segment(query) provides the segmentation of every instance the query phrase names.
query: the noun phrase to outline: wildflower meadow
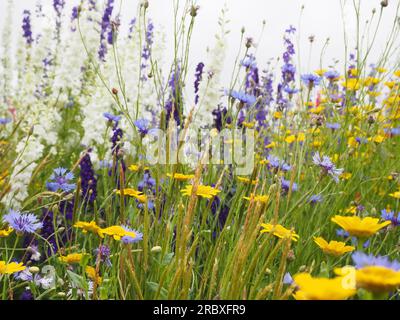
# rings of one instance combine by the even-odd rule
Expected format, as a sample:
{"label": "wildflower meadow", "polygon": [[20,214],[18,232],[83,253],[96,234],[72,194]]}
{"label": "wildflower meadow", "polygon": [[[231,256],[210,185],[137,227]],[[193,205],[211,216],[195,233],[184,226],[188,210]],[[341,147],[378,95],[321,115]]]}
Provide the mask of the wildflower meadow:
{"label": "wildflower meadow", "polygon": [[[197,19],[202,15],[201,0],[169,0],[174,23],[163,29],[149,14],[153,1],[129,0],[136,9],[136,16],[124,16],[120,0],[38,1],[34,8],[17,13],[20,20],[13,22],[15,0],[1,0],[5,7],[0,57],[0,295],[3,300],[398,300],[400,291],[400,54],[400,1],[372,1],[376,7],[367,15],[367,24],[360,15],[365,0],[332,0],[339,4],[350,3],[345,12],[356,17],[352,32],[343,36],[345,52],[334,62],[321,60],[318,67],[299,71],[298,20],[281,31],[280,41],[268,45],[282,48],[281,54],[265,63],[259,61],[269,53],[258,51],[260,41],[270,41],[230,23],[229,1],[215,1],[219,16],[214,34],[205,35],[210,43],[207,52],[199,61],[192,48]],[[239,45],[234,61],[226,68],[221,67],[228,54],[227,38],[233,35]],[[382,33],[379,26],[393,16],[390,31]],[[309,36],[305,48],[323,40]],[[292,10],[306,10],[297,0]],[[383,38],[385,45],[376,48],[377,39]],[[263,21],[259,29],[269,28],[268,21]],[[172,56],[165,54],[168,47],[172,49]]]}

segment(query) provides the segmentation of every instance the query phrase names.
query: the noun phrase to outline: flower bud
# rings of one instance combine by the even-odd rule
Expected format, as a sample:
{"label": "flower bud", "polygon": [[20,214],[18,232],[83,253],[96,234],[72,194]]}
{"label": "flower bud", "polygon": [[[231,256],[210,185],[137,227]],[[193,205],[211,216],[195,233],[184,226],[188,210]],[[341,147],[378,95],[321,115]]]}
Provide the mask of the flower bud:
{"label": "flower bud", "polygon": [[157,253],[161,252],[162,248],[161,246],[154,246],[151,250],[152,253]]}
{"label": "flower bud", "polygon": [[33,266],[28,269],[30,273],[31,272],[33,274],[39,273],[40,271],[40,269],[38,267],[34,266]]}
{"label": "flower bud", "polygon": [[382,0],[381,3],[381,7],[387,7],[388,5],[388,0]]}

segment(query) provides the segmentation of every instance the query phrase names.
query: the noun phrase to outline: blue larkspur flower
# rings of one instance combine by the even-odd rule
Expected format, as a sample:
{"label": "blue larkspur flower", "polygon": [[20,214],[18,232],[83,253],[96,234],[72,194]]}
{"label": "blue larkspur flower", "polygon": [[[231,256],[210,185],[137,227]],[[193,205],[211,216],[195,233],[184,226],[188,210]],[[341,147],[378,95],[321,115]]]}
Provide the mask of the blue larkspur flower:
{"label": "blue larkspur flower", "polygon": [[129,232],[133,232],[135,235],[135,237],[127,236],[123,236],[121,239],[122,242],[126,244],[135,243],[142,240],[143,238],[143,234],[137,231],[132,229],[127,226],[122,226],[125,230]]}
{"label": "blue larkspur flower", "polygon": [[359,269],[368,266],[381,266],[392,269],[396,271],[400,271],[400,263],[396,260],[391,261],[388,257],[384,256],[375,256],[371,254],[367,254],[359,251],[357,251],[353,253],[352,258],[356,268]]}
{"label": "blue larkspur flower", "polygon": [[33,233],[37,230],[43,227],[43,225],[34,214],[30,213],[23,213],[11,209],[9,214],[3,216],[3,222],[7,223],[18,233]]}
{"label": "blue larkspur flower", "polygon": [[46,185],[47,189],[54,192],[61,190],[65,192],[69,192],[73,191],[76,187],[76,184],[72,183],[69,182],[74,179],[74,176],[72,172],[67,172],[67,169],[63,168],[59,167],[61,168],[56,168],[53,173],[50,177],[50,182],[47,182]]}
{"label": "blue larkspur flower", "polygon": [[319,153],[320,152],[316,152],[313,157],[313,163],[318,166],[322,168],[322,169],[325,174],[329,174],[334,180],[337,184],[339,181],[339,176],[343,173],[344,169],[335,168],[337,167],[335,165],[328,156],[323,156],[322,159]]}

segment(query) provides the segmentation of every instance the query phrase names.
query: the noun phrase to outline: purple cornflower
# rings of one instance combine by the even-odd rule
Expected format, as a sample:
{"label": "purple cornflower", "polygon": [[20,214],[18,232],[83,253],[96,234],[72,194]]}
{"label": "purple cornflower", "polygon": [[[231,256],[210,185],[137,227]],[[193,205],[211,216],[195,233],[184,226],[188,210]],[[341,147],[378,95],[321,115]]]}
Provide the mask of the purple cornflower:
{"label": "purple cornflower", "polygon": [[116,126],[121,119],[121,116],[114,115],[110,113],[106,112],[102,114],[104,115],[103,116],[108,120],[111,122],[115,122]]}
{"label": "purple cornflower", "polygon": [[337,130],[341,127],[340,123],[326,123],[326,127],[333,130]]}
{"label": "purple cornflower", "polygon": [[283,90],[288,94],[290,95],[288,96],[291,96],[299,92],[299,89],[297,89],[293,87],[286,86]]}
{"label": "purple cornflower", "polygon": [[97,194],[97,179],[96,179],[92,163],[90,157],[89,153],[85,153],[87,154],[81,159],[80,164],[80,173],[82,193],[84,198],[84,201],[92,204],[96,198]]}
{"label": "purple cornflower", "polygon": [[320,166],[322,169],[324,174],[329,174],[334,180],[337,184],[339,181],[339,176],[343,173],[344,169],[338,169],[328,156],[323,156],[322,159],[319,153],[320,152],[316,152],[313,157],[313,163],[316,165]]}
{"label": "purple cornflower", "polygon": [[127,226],[121,226],[128,232],[133,232],[135,235],[135,237],[129,236],[127,235],[122,237],[121,240],[124,244],[128,244],[135,243],[142,240],[143,238],[143,234],[137,231],[132,229]]}
{"label": "purple cornflower", "polygon": [[353,253],[352,258],[356,268],[359,269],[368,266],[381,266],[398,271],[400,270],[400,263],[396,260],[391,261],[388,257],[382,256],[375,256],[371,254],[369,254],[369,255],[359,251],[357,251]]}
{"label": "purple cornflower", "polygon": [[199,100],[199,95],[198,95],[200,83],[202,79],[202,76],[205,64],[201,62],[197,65],[196,69],[194,86],[195,98],[195,102],[196,106]]}
{"label": "purple cornflower", "polygon": [[60,167],[55,169],[53,173],[50,177],[50,182],[47,182],[46,185],[47,189],[54,192],[61,190],[65,192],[69,192],[74,190],[77,186],[73,183],[69,182],[74,179],[74,176],[72,172],[67,172],[67,169]]}
{"label": "purple cornflower", "polygon": [[386,221],[391,221],[392,225],[395,226],[399,226],[400,224],[400,220],[399,216],[400,214],[399,212],[396,217],[395,214],[393,211],[387,211],[386,209],[382,209],[384,210],[381,210],[381,218]]}
{"label": "purple cornflower", "polygon": [[37,217],[33,214],[29,213],[22,213],[18,211],[15,211],[11,209],[9,214],[3,216],[3,222],[7,222],[17,233],[33,233],[37,230],[41,228],[42,228],[43,224],[39,222]]}
{"label": "purple cornflower", "polygon": [[315,86],[319,85],[319,84],[321,80],[322,79],[318,76],[313,74],[305,74],[301,76],[301,80],[309,87],[307,88],[311,89]]}
{"label": "purple cornflower", "polygon": [[96,249],[94,251],[94,255],[96,256],[96,260],[99,259],[101,263],[102,262],[106,264],[106,266],[111,267],[112,265],[110,259],[110,252],[111,254],[110,248],[106,245],[101,245]]}
{"label": "purple cornflower", "polygon": [[333,81],[339,78],[340,77],[340,73],[334,70],[330,70],[326,72],[325,73],[324,75],[328,80]]}
{"label": "purple cornflower", "polygon": [[[289,191],[291,182],[290,181],[285,179],[282,176],[281,180],[281,184],[283,192],[287,193]],[[297,191],[298,189],[297,183],[293,182],[292,189],[292,191]]]}
{"label": "purple cornflower", "polygon": [[138,130],[142,137],[143,137],[149,132],[150,126],[150,121],[146,119],[139,119],[135,121],[134,120],[134,124]]}
{"label": "purple cornflower", "polygon": [[255,103],[257,100],[255,96],[248,94],[242,91],[238,91],[232,90],[231,92],[227,92],[228,95],[234,99],[239,100],[241,103],[246,104],[251,106],[251,105],[255,104]]}
{"label": "purple cornflower", "polygon": [[29,10],[24,10],[23,13],[23,21],[22,26],[23,32],[23,36],[25,39],[27,44],[30,45],[32,44],[34,40],[32,35],[31,22],[31,14]]}
{"label": "purple cornflower", "polygon": [[273,155],[268,155],[267,159],[268,161],[268,166],[273,169],[277,170],[281,170],[284,172],[290,171],[291,170],[291,166],[284,161]]}
{"label": "purple cornflower", "polygon": [[3,125],[7,124],[13,121],[12,120],[11,118],[0,118],[0,124]]}
{"label": "purple cornflower", "polygon": [[323,199],[322,195],[316,194],[318,195],[312,195],[309,199],[308,201],[312,204],[316,204],[323,201]]}

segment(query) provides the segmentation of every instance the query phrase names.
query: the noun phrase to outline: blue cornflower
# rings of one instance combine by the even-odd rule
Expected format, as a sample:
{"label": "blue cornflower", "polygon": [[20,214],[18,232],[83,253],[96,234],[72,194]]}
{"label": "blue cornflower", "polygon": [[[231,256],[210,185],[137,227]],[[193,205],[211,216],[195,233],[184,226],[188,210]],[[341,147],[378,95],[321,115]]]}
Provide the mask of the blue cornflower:
{"label": "blue cornflower", "polygon": [[285,172],[286,172],[291,170],[291,166],[284,161],[273,155],[268,155],[267,158],[268,163],[269,167],[274,169],[279,170],[279,169]]}
{"label": "blue cornflower", "polygon": [[329,80],[332,81],[339,78],[340,77],[340,73],[334,70],[330,70],[326,72],[325,72],[324,76]]}
{"label": "blue cornflower", "polygon": [[397,226],[399,226],[400,224],[400,222],[399,213],[396,217],[395,214],[393,211],[387,211],[386,209],[382,209],[384,210],[381,210],[381,215],[382,219],[387,221],[391,221],[392,225]]}
{"label": "blue cornflower", "polygon": [[117,125],[120,120],[121,120],[121,116],[117,116],[107,112],[103,113],[103,116],[107,119],[112,122],[113,120]]}
{"label": "blue cornflower", "polygon": [[328,156],[323,156],[322,159],[319,153],[320,152],[316,152],[313,157],[313,163],[319,166],[323,169],[323,173],[325,174],[329,174],[334,180],[337,184],[339,181],[339,176],[343,173],[344,169],[338,169]]}
{"label": "blue cornflower", "polygon": [[43,224],[39,222],[37,217],[33,214],[29,213],[22,213],[18,211],[15,211],[11,209],[9,214],[8,214],[3,217],[3,222],[5,222],[9,224],[17,233],[33,233],[38,229],[42,228]]}
{"label": "blue cornflower", "polygon": [[51,181],[46,183],[46,186],[48,190],[55,192],[59,190],[61,190],[65,192],[69,192],[74,190],[77,186],[73,183],[69,182],[74,179],[74,176],[72,172],[67,173],[67,169],[63,168],[59,167],[61,168],[56,168],[50,178]]}
{"label": "blue cornflower", "polygon": [[133,232],[135,235],[135,237],[129,236],[123,236],[121,239],[122,242],[126,244],[135,243],[142,240],[143,238],[143,234],[137,231],[132,229],[127,226],[121,226],[128,232]]}
{"label": "blue cornflower", "polygon": [[146,135],[149,131],[150,127],[150,121],[146,119],[139,119],[135,121],[134,120],[134,124],[138,130],[142,137]]}
{"label": "blue cornflower", "polygon": [[301,80],[310,88],[312,88],[315,86],[319,85],[321,78],[318,76],[314,74],[305,74],[301,76]]}
{"label": "blue cornflower", "polygon": [[318,195],[313,195],[309,198],[309,202],[312,204],[316,204],[323,201],[323,199],[322,195],[316,194]]}
{"label": "blue cornflower", "polygon": [[368,266],[381,266],[392,269],[396,271],[400,271],[400,263],[396,260],[391,261],[388,257],[382,256],[375,256],[371,254],[369,254],[369,255],[359,251],[357,251],[353,253],[352,258],[356,268],[359,269]]}
{"label": "blue cornflower", "polygon": [[[282,177],[281,179],[281,183],[282,189],[284,192],[288,192],[290,188],[290,182],[291,184],[290,180],[287,180]],[[292,189],[292,191],[297,191],[298,189],[297,183],[293,182]]]}
{"label": "blue cornflower", "polygon": [[246,104],[251,105],[255,104],[257,100],[255,96],[248,94],[242,91],[235,91],[233,90],[228,93],[232,98],[233,98],[240,101],[242,103]]}
{"label": "blue cornflower", "polygon": [[347,238],[349,237],[349,233],[343,229],[337,229],[336,232],[336,234],[338,237]]}
{"label": "blue cornflower", "polygon": [[297,89],[293,87],[286,86],[283,90],[288,94],[291,95],[295,94],[299,92],[299,89]]}
{"label": "blue cornflower", "polygon": [[326,123],[326,127],[333,130],[337,130],[341,127],[340,123]]}
{"label": "blue cornflower", "polygon": [[255,56],[251,55],[247,55],[247,57],[241,61],[241,65],[245,67],[246,68],[251,68],[256,66],[256,60]]}
{"label": "blue cornflower", "polygon": [[13,119],[7,118],[0,118],[0,124],[3,125],[10,123],[12,120]]}

